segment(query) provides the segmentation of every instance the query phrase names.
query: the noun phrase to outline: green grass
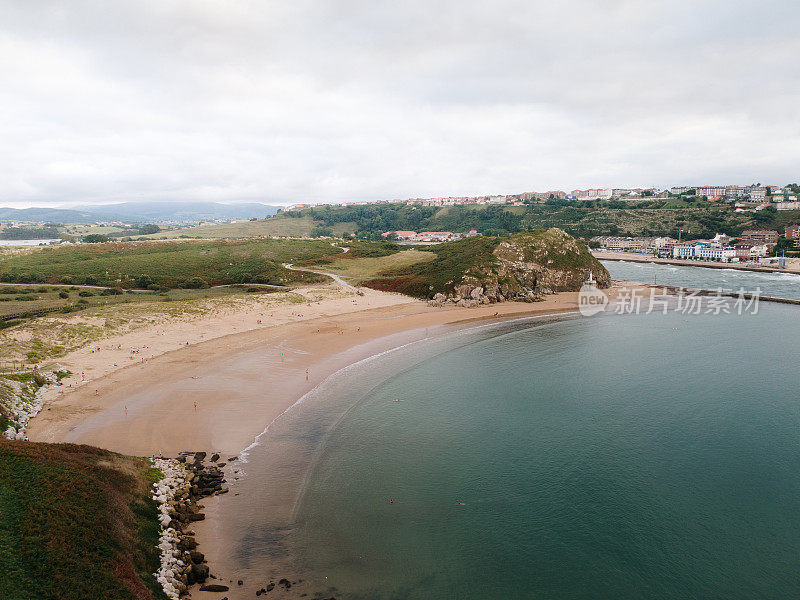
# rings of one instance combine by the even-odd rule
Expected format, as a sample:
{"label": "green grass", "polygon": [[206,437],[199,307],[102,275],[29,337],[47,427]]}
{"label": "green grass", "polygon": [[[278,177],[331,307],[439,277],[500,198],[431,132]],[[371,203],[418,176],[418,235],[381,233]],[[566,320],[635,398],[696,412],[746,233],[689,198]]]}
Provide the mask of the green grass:
{"label": "green grass", "polygon": [[153,286],[171,288],[244,283],[278,284],[283,285],[318,281],[319,277],[312,274],[288,271],[281,264],[338,255],[341,251],[326,240],[288,240],[260,239],[255,240],[235,240],[167,242],[116,242],[41,249],[17,254],[0,256],[0,281],[21,283],[40,282],[106,286],[127,288]]}
{"label": "green grass", "polygon": [[437,253],[415,249],[408,249],[389,255],[377,257],[358,257],[346,259],[345,255],[327,265],[326,269],[352,279],[356,283],[376,277],[383,273],[406,268],[419,263],[432,261],[437,257]]}
{"label": "green grass", "polygon": [[96,448],[66,444],[58,445],[1,441],[0,446],[0,597],[6,600],[122,600],[166,598],[152,575],[158,567],[157,539],[159,531],[155,504],[149,498],[149,483],[145,475],[150,463],[142,459],[127,458]]}

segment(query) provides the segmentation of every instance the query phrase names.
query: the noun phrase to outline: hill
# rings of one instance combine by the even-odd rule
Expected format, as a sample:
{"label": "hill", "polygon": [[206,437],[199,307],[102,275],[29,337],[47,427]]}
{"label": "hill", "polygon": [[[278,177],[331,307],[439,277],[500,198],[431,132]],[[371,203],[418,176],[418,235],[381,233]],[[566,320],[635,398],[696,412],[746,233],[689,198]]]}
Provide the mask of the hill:
{"label": "hill", "polygon": [[187,223],[218,219],[237,219],[264,218],[275,214],[280,207],[259,203],[237,203],[229,204],[189,201],[183,202],[169,201],[159,202],[153,201],[147,202],[138,201],[112,204],[79,206],[72,209],[50,208],[30,208],[24,209],[0,208],[0,220],[28,222],[77,223],[92,223],[100,221],[116,221],[132,224],[155,222]]}
{"label": "hill", "polygon": [[699,200],[664,199],[635,202],[613,201],[582,201],[550,200],[544,203],[520,205],[464,205],[444,207],[410,206],[400,203],[369,204],[343,207],[319,206],[297,211],[283,211],[268,221],[277,221],[310,218],[320,225],[333,228],[340,223],[351,223],[358,237],[376,240],[382,232],[398,230],[467,232],[472,229],[488,235],[492,235],[558,227],[575,236],[590,237],[596,235],[661,235],[678,237],[679,228],[697,237],[712,237],[716,233],[739,235],[743,229],[755,227],[777,228],[800,220],[800,211],[762,211],[758,214],[734,212],[731,206]]}
{"label": "hill", "polygon": [[122,456],[96,448],[66,444],[46,444],[0,440],[0,566],[0,598],[19,600],[149,600],[166,598],[152,574],[160,567],[158,548],[159,526],[157,507],[150,497],[150,486],[157,476],[147,460]]}
{"label": "hill", "polygon": [[364,282],[366,286],[382,290],[399,292],[422,298],[450,299],[467,304],[514,300],[534,301],[545,294],[563,291],[578,291],[591,272],[601,288],[610,285],[610,277],[607,271],[591,254],[586,246],[559,229],[551,229],[492,237],[474,237],[427,248],[437,256],[432,260],[385,271],[380,276]]}
{"label": "hill", "polygon": [[[309,237],[316,232],[314,228],[324,223],[315,220],[309,215],[293,218],[272,218],[249,221],[211,225],[205,225],[175,229],[145,236],[137,237],[135,239],[189,239],[193,238],[206,239],[229,239],[253,237]],[[356,228],[354,223],[336,223],[327,234],[341,236],[356,232]]]}

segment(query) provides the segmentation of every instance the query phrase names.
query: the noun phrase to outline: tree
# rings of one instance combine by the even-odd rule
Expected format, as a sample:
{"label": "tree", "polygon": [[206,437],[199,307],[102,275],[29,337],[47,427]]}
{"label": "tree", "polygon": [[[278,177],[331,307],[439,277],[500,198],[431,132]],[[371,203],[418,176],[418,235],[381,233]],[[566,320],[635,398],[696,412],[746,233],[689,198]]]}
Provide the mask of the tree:
{"label": "tree", "polygon": [[157,233],[161,231],[160,226],[150,223],[152,224],[145,224],[139,227],[139,235],[148,235]]}
{"label": "tree", "polygon": [[772,222],[777,215],[777,208],[773,206],[769,206],[754,213],[753,218],[754,221],[759,224],[766,224]]}
{"label": "tree", "polygon": [[108,242],[109,240],[108,236],[101,234],[88,234],[90,235],[83,236],[80,240],[84,243],[99,243]]}
{"label": "tree", "polygon": [[334,233],[332,228],[322,225],[318,225],[313,227],[309,235],[314,238],[323,237],[333,237]]}

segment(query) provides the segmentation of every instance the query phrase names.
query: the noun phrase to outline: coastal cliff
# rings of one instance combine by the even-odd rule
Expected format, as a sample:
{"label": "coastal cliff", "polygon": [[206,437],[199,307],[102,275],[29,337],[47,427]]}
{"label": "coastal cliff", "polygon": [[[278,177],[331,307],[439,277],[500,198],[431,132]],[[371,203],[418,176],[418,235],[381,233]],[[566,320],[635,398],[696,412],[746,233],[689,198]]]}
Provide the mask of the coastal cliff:
{"label": "coastal cliff", "polygon": [[429,248],[437,255],[434,260],[391,272],[382,273],[380,277],[364,282],[366,286],[387,291],[395,291],[430,300],[432,304],[455,303],[462,306],[471,306],[512,300],[531,302],[541,300],[545,295],[567,291],[578,291],[591,274],[598,287],[609,287],[611,280],[608,272],[583,243],[575,239],[559,228],[546,229],[497,237],[476,237]]}

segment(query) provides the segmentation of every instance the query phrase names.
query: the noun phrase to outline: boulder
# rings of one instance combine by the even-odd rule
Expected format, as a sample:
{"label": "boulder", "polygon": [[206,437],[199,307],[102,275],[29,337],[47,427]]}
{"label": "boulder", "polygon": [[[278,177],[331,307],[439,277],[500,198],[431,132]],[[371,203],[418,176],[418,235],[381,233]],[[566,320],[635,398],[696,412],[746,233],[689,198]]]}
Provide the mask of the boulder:
{"label": "boulder", "polygon": [[200,591],[215,592],[224,592],[229,590],[229,587],[224,585],[218,584],[208,584],[200,587]]}
{"label": "boulder", "polygon": [[209,574],[209,567],[204,564],[194,564],[191,568],[192,574],[196,582],[202,583],[208,578]]}

